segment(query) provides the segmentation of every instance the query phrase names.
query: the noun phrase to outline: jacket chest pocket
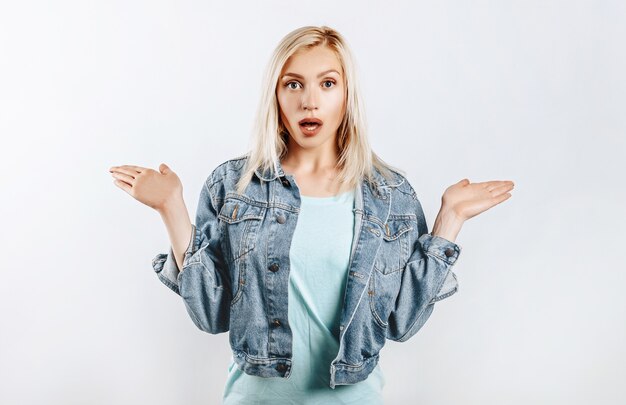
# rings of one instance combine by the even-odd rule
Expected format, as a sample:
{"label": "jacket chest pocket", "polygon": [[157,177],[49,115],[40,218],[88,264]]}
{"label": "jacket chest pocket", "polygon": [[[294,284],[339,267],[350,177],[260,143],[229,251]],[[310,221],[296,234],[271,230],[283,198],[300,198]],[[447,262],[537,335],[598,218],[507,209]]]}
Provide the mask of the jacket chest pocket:
{"label": "jacket chest pocket", "polygon": [[402,270],[405,266],[410,256],[410,249],[409,232],[413,230],[414,226],[410,220],[390,218],[384,226],[382,230],[382,241],[374,265],[375,269],[382,274],[388,274]]}
{"label": "jacket chest pocket", "polygon": [[218,217],[223,223],[222,233],[223,232],[224,253],[229,255],[233,262],[243,257],[248,253],[255,248],[260,225],[265,215],[266,208],[243,200],[231,197],[226,199],[219,212]]}

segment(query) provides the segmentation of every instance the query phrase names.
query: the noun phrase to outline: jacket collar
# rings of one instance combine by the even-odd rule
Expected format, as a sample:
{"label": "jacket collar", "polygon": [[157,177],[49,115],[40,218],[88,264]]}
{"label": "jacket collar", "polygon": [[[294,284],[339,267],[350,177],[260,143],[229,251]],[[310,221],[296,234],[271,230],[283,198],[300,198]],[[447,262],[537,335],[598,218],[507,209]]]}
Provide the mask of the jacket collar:
{"label": "jacket collar", "polygon": [[[404,182],[404,178],[393,171],[393,181],[389,182],[385,179],[379,171],[374,166],[373,173],[374,180],[372,186],[378,189],[389,187],[396,187],[400,185]],[[272,168],[261,171],[261,168],[257,168],[255,171],[256,176],[260,179],[268,182],[285,176],[285,173],[279,160],[274,160],[277,171],[270,169]]]}
{"label": "jacket collar", "polygon": [[285,173],[279,161],[275,160],[275,164],[278,172],[276,172],[270,168],[263,171],[262,172],[260,167],[255,170],[256,176],[260,179],[267,182],[274,180],[278,177],[284,177]]}

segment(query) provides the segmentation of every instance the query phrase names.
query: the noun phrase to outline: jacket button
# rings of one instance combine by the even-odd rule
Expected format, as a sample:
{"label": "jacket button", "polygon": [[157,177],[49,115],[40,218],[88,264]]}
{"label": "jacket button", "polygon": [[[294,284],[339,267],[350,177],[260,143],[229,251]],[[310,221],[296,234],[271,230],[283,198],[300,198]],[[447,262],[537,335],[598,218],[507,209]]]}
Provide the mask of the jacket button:
{"label": "jacket button", "polygon": [[290,184],[289,180],[285,178],[281,178],[281,181],[284,187],[285,185],[286,187],[290,186]]}
{"label": "jacket button", "polygon": [[450,257],[454,255],[454,249],[451,248],[447,248],[445,251],[445,255],[448,257]]}
{"label": "jacket button", "polygon": [[279,267],[280,266],[276,263],[272,263],[269,267],[269,271],[270,269],[273,273],[274,272],[278,271]]}
{"label": "jacket button", "polygon": [[277,222],[281,224],[283,224],[287,221],[286,220],[285,216],[281,215],[280,214],[277,218]]}
{"label": "jacket button", "polygon": [[273,326],[276,327],[280,326],[281,324],[279,320],[278,319],[274,319],[272,323]]}
{"label": "jacket button", "polygon": [[283,372],[287,370],[287,365],[283,364],[284,363],[280,363],[276,365],[276,370],[280,372]]}

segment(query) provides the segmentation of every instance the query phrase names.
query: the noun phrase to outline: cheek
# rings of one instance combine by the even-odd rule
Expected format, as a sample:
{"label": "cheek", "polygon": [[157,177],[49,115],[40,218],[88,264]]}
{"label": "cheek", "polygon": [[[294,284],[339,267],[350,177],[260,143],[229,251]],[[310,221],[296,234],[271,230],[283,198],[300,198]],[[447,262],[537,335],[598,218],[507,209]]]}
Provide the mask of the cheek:
{"label": "cheek", "polygon": [[289,98],[289,97],[284,94],[279,92],[277,95],[277,98],[279,106],[281,113],[287,114],[288,116],[293,108],[293,103]]}
{"label": "cheek", "polygon": [[283,94],[282,96],[281,92],[277,92],[276,96],[279,109],[280,110],[282,110],[283,109],[285,104]]}
{"label": "cheek", "polygon": [[345,102],[343,94],[339,93],[335,95],[334,94],[330,101],[332,106],[333,106],[332,110],[333,110],[335,116],[339,117],[343,116],[343,114],[345,106]]}

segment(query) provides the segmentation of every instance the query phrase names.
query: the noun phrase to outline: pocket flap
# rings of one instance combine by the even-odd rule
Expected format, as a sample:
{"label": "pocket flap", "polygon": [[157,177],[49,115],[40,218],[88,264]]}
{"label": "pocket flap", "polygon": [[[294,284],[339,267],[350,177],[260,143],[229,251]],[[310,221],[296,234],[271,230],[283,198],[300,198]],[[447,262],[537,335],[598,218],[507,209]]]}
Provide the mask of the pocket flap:
{"label": "pocket flap", "polygon": [[233,198],[230,198],[225,200],[223,205],[219,211],[218,218],[230,224],[237,223],[246,220],[262,220],[265,213],[266,207],[258,206],[242,200]]}
{"label": "pocket flap", "polygon": [[406,232],[412,231],[413,227],[410,220],[402,219],[396,219],[390,218],[387,222],[383,228],[383,238],[388,241],[392,241],[396,239]]}

